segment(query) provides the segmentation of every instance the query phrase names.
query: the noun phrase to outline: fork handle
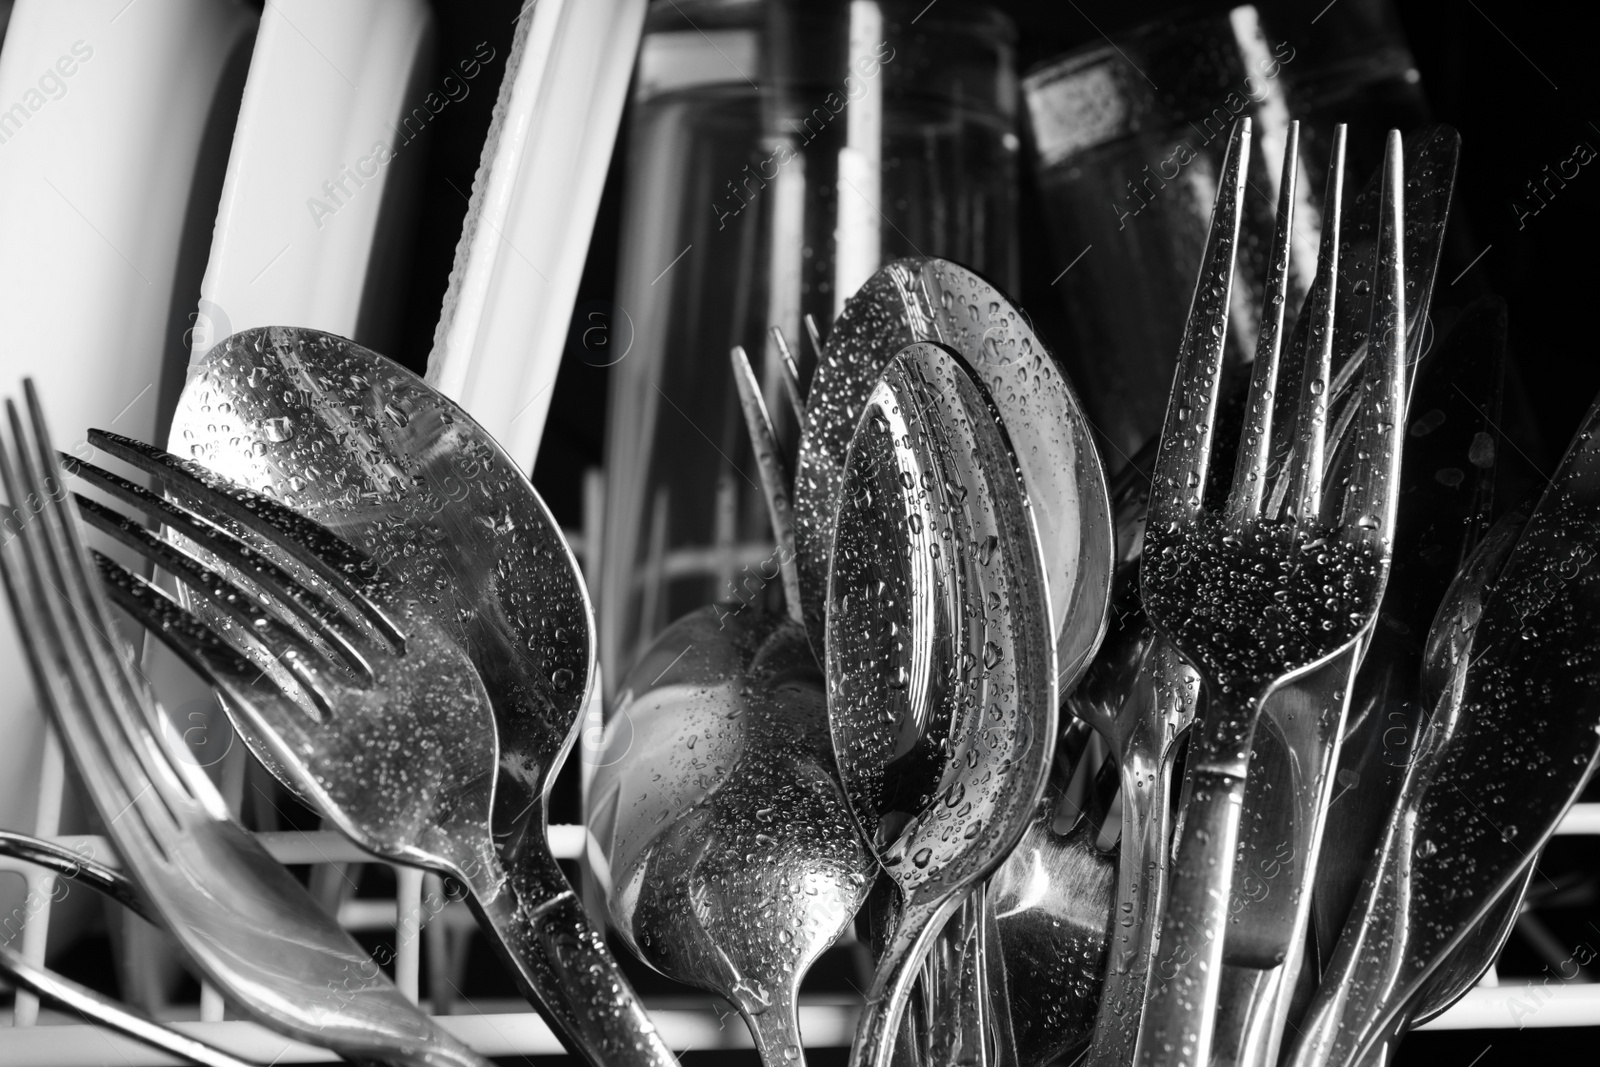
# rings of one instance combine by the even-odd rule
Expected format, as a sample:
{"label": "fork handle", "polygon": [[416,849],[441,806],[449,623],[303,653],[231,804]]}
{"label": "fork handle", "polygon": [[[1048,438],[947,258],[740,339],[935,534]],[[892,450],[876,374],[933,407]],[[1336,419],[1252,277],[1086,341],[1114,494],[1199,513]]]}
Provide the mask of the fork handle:
{"label": "fork handle", "polygon": [[522,991],[568,1049],[595,1067],[680,1067],[660,1036],[644,1007],[552,857],[542,849],[538,855],[524,855],[496,896],[486,901],[476,894],[468,898]]}
{"label": "fork handle", "polygon": [[[1170,874],[1158,948],[1152,966],[1135,1056],[1140,1067],[1207,1067],[1210,1058],[1241,811],[1244,797],[1246,760],[1235,755],[1218,759],[1218,753],[1248,753],[1248,736],[1241,747],[1234,732],[1220,738],[1215,726],[1198,724],[1191,752],[1190,777],[1177,851]],[[1213,700],[1211,712],[1228,711]]]}

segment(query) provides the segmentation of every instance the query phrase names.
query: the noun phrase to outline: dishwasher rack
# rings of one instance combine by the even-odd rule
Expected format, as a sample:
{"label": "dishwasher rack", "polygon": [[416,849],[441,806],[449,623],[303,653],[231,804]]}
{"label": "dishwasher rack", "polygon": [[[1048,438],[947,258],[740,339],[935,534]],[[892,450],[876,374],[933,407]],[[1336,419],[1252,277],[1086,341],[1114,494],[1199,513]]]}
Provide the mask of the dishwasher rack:
{"label": "dishwasher rack", "polygon": [[[1600,984],[1520,982],[1496,985],[1491,977],[1424,1029],[1508,1029],[1600,1025]],[[0,1062],[45,1067],[157,1067],[181,1062],[124,1036],[47,1012],[28,1027],[0,1028]],[[437,1015],[442,1026],[486,1056],[560,1055],[565,1051],[542,1019],[519,1002],[457,1002],[459,1014]],[[341,1062],[331,1052],[288,1040],[249,1021],[222,1020],[219,1003],[202,1005],[202,1019],[193,1019],[194,1011],[170,1013],[169,1020],[178,1028],[248,1060],[279,1065]],[[673,1051],[754,1048],[742,1020],[709,995],[703,1000],[647,1001],[652,1017]],[[259,835],[269,852],[286,864],[376,861],[335,832],[270,832]],[[394,929],[427,917],[421,903],[422,878],[401,878],[396,901],[349,900],[337,916],[351,930]],[[802,997],[799,1020],[808,1048],[847,1047],[854,1032],[857,1006],[840,998]],[[1564,835],[1600,835],[1600,803],[1576,804],[1556,833]],[[558,859],[577,859],[584,848],[586,832],[580,825],[551,825],[551,844]],[[416,996],[418,938],[397,937],[396,978]],[[423,934],[472,923],[464,905],[451,903],[421,927]],[[91,847],[99,857],[113,854],[103,837],[57,836],[66,847]],[[18,872],[36,881],[55,877],[20,861],[0,859],[0,872]]]}
{"label": "dishwasher rack", "polygon": [[[430,960],[446,960],[466,942],[459,934],[476,928],[465,904],[453,902],[432,909],[423,902],[443,899],[442,883],[435,874],[380,862],[334,831],[276,831],[256,834],[268,851],[285,865],[383,864],[395,870],[395,900],[353,899],[340,904],[337,920],[351,932],[394,932],[394,977],[400,991],[433,1013],[443,1027],[486,1056],[562,1055],[565,1050],[543,1020],[522,1001],[472,1001],[455,992],[445,965],[429,976],[428,997],[422,997],[421,944],[428,940]],[[12,1026],[0,1025],[0,1063],[47,1067],[158,1067],[182,1062],[141,1043],[61,1013],[43,1012],[32,994],[17,991]],[[1482,982],[1424,1030],[1600,1026],[1600,984],[1558,979],[1500,984],[1492,967]],[[179,1007],[156,1013],[161,1020],[247,1060],[274,1065],[342,1062],[327,1050],[289,1040],[250,1021],[226,1018],[223,998],[203,983],[199,1009]],[[743,1023],[719,998],[709,996],[645,1001],[667,1045],[676,1052],[755,1048]],[[57,876],[23,861],[0,857],[0,875],[25,879],[29,904],[1,936],[18,939],[23,956],[42,964]],[[64,774],[63,755],[52,734],[46,742],[35,833],[115,865],[115,849],[106,838],[58,833]],[[671,550],[658,545],[649,569],[656,573],[703,574],[730,581],[743,564],[770,556],[771,546],[739,544],[723,538],[717,545]],[[800,1024],[807,1048],[847,1047],[853,1037],[859,1005],[852,997],[801,996]],[[583,529],[567,533],[591,585],[596,577],[603,488],[599,472],[590,470],[584,481]],[[582,825],[551,824],[548,836],[556,859],[578,861],[585,855],[588,834]],[[1555,832],[1560,836],[1600,836],[1600,803],[1576,803]],[[223,792],[236,808],[243,791],[244,747],[237,744],[230,753],[235,765],[224,769]],[[583,725],[586,738],[600,727],[598,706],[592,706]]]}

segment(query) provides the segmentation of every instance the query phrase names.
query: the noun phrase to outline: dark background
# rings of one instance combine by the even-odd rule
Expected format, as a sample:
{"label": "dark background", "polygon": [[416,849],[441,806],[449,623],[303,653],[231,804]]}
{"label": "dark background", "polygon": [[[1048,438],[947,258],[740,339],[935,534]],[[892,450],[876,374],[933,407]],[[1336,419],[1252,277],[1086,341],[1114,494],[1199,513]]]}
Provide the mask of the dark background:
{"label": "dark background", "polygon": [[[1600,387],[1600,361],[1585,314],[1593,302],[1593,258],[1600,232],[1600,158],[1584,169],[1537,214],[1519,222],[1511,203],[1528,200],[1523,185],[1570,156],[1578,141],[1600,150],[1600,70],[1593,53],[1600,22],[1592,5],[1469,0],[1394,0],[1436,119],[1457,127],[1464,141],[1451,226],[1459,233],[1440,268],[1434,309],[1457,307],[1484,291],[1500,294],[1510,306],[1511,348],[1529,409],[1504,429],[1517,461],[1548,475]],[[601,462],[606,373],[569,356],[562,369],[534,480],[564,523],[578,522],[580,469]],[[1011,0],[997,4],[1019,24],[1019,72],[1065,51],[1180,9],[1173,3],[1094,0]],[[620,152],[609,181],[578,301],[607,300],[612,296],[620,204],[618,171],[627,165]],[[1042,237],[1023,243],[1023,284],[1019,299],[1047,333],[1058,302],[1047,286],[1062,267]],[[1045,233],[1027,166],[1022,168],[1022,233]],[[411,303],[429,329],[410,332],[425,352],[437,299]],[[1304,3],[1259,3],[1265,15],[1285,7],[1315,14],[1327,0]],[[1186,10],[1225,10],[1233,4],[1182,5]],[[1489,249],[1454,286],[1450,284],[1482,249]]]}
{"label": "dark background", "polygon": [[[1440,268],[1434,309],[1459,306],[1483,290],[1500,294],[1509,304],[1512,346],[1531,417],[1516,424],[1508,442],[1528,468],[1548,474],[1600,386],[1600,366],[1585,318],[1593,301],[1590,265],[1600,232],[1600,159],[1586,167],[1537,214],[1519,221],[1511,206],[1544,168],[1568,159],[1580,141],[1600,150],[1600,72],[1593,51],[1600,20],[1591,5],[1478,0],[1394,0],[1436,120],[1456,126],[1464,140],[1451,225],[1457,234]],[[436,124],[405,305],[407,320],[397,358],[416,369],[424,367],[479,156],[518,5],[515,0],[439,1],[439,62],[471,54],[477,42],[488,40],[500,54],[469,98],[447,110]],[[579,523],[581,471],[602,462],[606,373],[570,353],[562,365],[534,481],[564,524]],[[1231,3],[1177,5],[1149,0],[1000,0],[998,5],[1017,22],[1019,72],[1070,49],[1177,11],[1227,10]],[[611,168],[577,302],[609,301],[613,294],[620,220],[620,176],[628,161],[620,148]],[[1022,304],[1047,333],[1057,302],[1047,285],[1062,265],[1041,236],[1023,242]],[[1044,234],[1030,171],[1023,166],[1020,215],[1023,234]],[[1292,9],[1302,23],[1326,6],[1332,19],[1341,0],[1292,4],[1263,0],[1263,13]]]}

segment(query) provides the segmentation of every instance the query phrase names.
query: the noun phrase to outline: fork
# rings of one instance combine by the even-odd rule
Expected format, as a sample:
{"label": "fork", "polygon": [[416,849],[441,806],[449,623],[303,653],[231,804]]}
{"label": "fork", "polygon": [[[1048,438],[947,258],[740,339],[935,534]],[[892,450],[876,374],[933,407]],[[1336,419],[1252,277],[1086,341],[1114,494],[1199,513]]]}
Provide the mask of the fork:
{"label": "fork", "polygon": [[124,645],[116,640],[104,592],[93,577],[32,384],[24,383],[32,436],[13,402],[6,402],[11,442],[0,435],[0,477],[20,528],[0,545],[0,566],[37,687],[130,874],[203,973],[241,1008],[271,1029],[355,1059],[434,1067],[488,1063],[442,1031],[399,993],[357,943],[311,900],[304,888],[228,815],[224,800],[199,768],[172,758],[160,736],[163,712]]}
{"label": "fork", "polygon": [[104,431],[91,431],[89,441],[156,478],[174,499],[164,499],[87,462],[74,461],[74,473],[179,535],[164,539],[121,513],[80,496],[79,508],[90,523],[175,577],[189,596],[190,612],[166,592],[103,555],[96,559],[112,598],[224,696],[251,749],[358,845],[383,858],[449,874],[467,887],[469,904],[496,942],[525,990],[568,1047],[599,1063],[676,1062],[552,860],[548,871],[525,861],[508,873],[491,831],[495,778],[501,760],[490,699],[468,653],[425,604],[324,527],[193,462]]}
{"label": "fork", "polygon": [[[20,987],[75,1012],[104,1027],[111,1028],[201,1067],[250,1067],[245,1061],[153,1020],[97,992],[27,960],[8,945],[0,943],[0,972]],[[158,927],[164,925],[159,915],[150,909],[130,880],[119,871],[52,841],[8,831],[0,831],[0,855],[22,859],[94,889]]]}
{"label": "fork", "polygon": [[190,1063],[208,1067],[253,1067],[249,1063],[126,1007],[116,1001],[50,970],[32,963],[8,945],[0,944],[0,972],[16,986],[63,1007],[100,1026],[115,1030]]}
{"label": "fork", "polygon": [[[1400,441],[1396,429],[1405,401],[1405,314],[1401,241],[1403,170],[1399,133],[1391,130],[1385,150],[1365,375],[1357,415],[1358,455],[1347,482],[1324,489],[1324,458],[1334,321],[1344,129],[1335,136],[1317,275],[1304,307],[1310,318],[1292,446],[1282,471],[1283,503],[1267,498],[1286,259],[1274,256],[1243,430],[1230,491],[1220,513],[1204,507],[1251,122],[1240,119],[1230,140],[1156,462],[1141,580],[1148,617],[1202,675],[1208,699],[1190,740],[1191,788],[1171,872],[1158,958],[1150,980],[1135,1056],[1140,1065],[1175,1064],[1205,1067],[1210,1057],[1241,810],[1254,729],[1272,692],[1354,647],[1375,620],[1387,574],[1397,500]],[[1292,201],[1279,203],[1275,244],[1285,241],[1294,221]]]}

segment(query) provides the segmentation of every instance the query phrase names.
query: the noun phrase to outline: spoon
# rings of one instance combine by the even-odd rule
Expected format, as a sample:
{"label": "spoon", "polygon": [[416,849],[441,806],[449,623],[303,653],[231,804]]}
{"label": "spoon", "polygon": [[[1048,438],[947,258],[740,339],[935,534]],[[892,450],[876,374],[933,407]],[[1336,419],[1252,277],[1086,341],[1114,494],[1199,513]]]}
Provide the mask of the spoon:
{"label": "spoon", "polygon": [[[1066,793],[1093,726],[1082,718],[1071,718],[1063,728],[1047,790],[1017,846],[991,878],[986,897],[989,935],[979,989],[952,987],[946,975],[924,973],[937,1018],[957,1016],[976,995],[997,1029],[993,1061],[1037,1067],[1078,1055],[1096,1032],[1096,1016],[1112,933],[1120,858],[1097,847],[1101,820],[1086,815],[1068,827],[1057,826]],[[1095,714],[1082,703],[1116,708],[1129,700],[1151,650],[1137,596],[1137,565],[1155,449],[1153,442],[1113,479],[1110,487],[1118,571],[1111,611],[1112,627],[1066,707],[1093,720]],[[946,926],[945,942],[961,921],[960,914]],[[1111,773],[1105,783],[1114,786],[1121,778]]]}
{"label": "spoon", "polygon": [[519,468],[465,412],[396,363],[337,336],[309,329],[265,327],[234,334],[195,364],[173,420],[172,444],[225,477],[278,500],[327,526],[392,572],[466,649],[491,699],[500,750],[499,774],[494,784],[493,847],[467,883],[469,902],[523,991],[567,1045],[598,1064],[676,1064],[551,854],[545,829],[548,792],[576,734],[579,715],[595,683],[592,616],[580,574],[559,528]]}
{"label": "spoon", "polygon": [[794,533],[806,623],[815,648],[822,648],[825,594],[846,455],[861,413],[889,361],[909,343],[924,341],[945,345],[986,389],[1013,448],[1042,544],[1052,617],[1056,625],[1058,684],[1064,693],[1086,666],[1104,633],[1112,574],[1111,515],[1105,476],[1088,421],[1064,371],[1018,307],[988,281],[970,269],[939,258],[906,257],[881,268],[847,301],[811,379],[795,472]]}
{"label": "spoon", "polygon": [[[1490,592],[1465,650],[1467,670],[1440,698],[1363,886],[1288,1062],[1298,1067],[1326,1063],[1345,1067],[1359,1062],[1387,1033],[1412,997],[1523,875],[1595,768],[1600,710],[1600,572],[1594,545],[1600,540],[1600,408],[1593,406]],[[1460,640],[1458,635],[1436,634],[1430,640]]]}
{"label": "spoon", "polygon": [[829,709],[835,752],[852,811],[897,891],[897,906],[851,1052],[852,1067],[886,1067],[893,1049],[895,1028],[916,974],[944,920],[1017,843],[1042,795],[1052,754],[1057,705],[1055,638],[1041,549],[1006,434],[986,396],[958,356],[937,345],[918,342],[897,355],[867,399],[846,460],[828,583],[825,640]]}
{"label": "spoon", "polygon": [[720,994],[739,1009],[767,1067],[804,1064],[795,1004],[801,979],[814,960],[846,930],[869,890],[877,863],[856,829],[834,766],[823,681],[801,624],[756,609],[721,614],[708,607],[677,621],[656,639],[621,683],[601,767],[590,785],[588,819],[594,869],[604,889],[615,927],[639,957],[671,978]]}
{"label": "spoon", "polygon": [[[1087,418],[1063,370],[1021,310],[987,280],[963,266],[938,258],[908,257],[881,268],[846,304],[811,378],[796,467],[792,524],[799,565],[798,581],[814,648],[821,648],[823,594],[844,458],[859,414],[885,365],[904,345],[920,340],[947,344],[987,387],[1014,446],[1044,549],[1051,607],[1057,626],[1058,692],[1067,694],[1076,685],[1105,632],[1112,576],[1111,516],[1105,478]],[[952,959],[982,987],[995,988],[995,979],[974,970],[982,964],[972,953],[988,920],[980,889],[950,923],[947,945],[933,957],[928,976],[958,1000],[929,1010],[935,1018],[961,1018],[957,1034],[987,1033],[990,1025],[982,1021],[987,997],[930,973]]]}

